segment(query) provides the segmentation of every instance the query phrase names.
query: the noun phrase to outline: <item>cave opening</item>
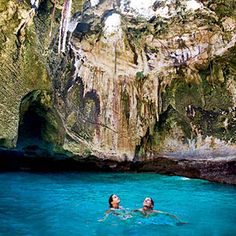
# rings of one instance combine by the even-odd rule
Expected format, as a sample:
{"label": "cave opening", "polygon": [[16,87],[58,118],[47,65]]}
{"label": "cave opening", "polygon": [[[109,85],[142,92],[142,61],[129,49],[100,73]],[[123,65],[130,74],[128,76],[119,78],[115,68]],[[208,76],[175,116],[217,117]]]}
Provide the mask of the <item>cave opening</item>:
{"label": "cave opening", "polygon": [[36,90],[31,92],[24,97],[21,102],[20,109],[20,115],[18,131],[17,148],[23,150],[27,152],[31,152],[37,154],[38,152],[42,154],[42,152],[46,153],[50,153],[51,150],[60,143],[60,131],[58,123],[58,118],[55,114],[52,103],[52,99],[50,95],[47,91],[43,90]]}

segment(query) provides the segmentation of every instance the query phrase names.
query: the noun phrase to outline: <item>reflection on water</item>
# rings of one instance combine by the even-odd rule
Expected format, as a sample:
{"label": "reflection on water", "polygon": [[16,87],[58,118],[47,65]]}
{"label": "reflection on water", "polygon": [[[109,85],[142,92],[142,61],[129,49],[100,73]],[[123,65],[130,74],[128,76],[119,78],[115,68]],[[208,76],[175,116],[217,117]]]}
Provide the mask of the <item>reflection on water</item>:
{"label": "reflection on water", "polygon": [[[226,185],[210,183],[206,181],[179,177],[162,176],[154,174],[136,174],[70,173],[1,173],[0,178],[0,235],[88,235],[203,235],[236,235],[235,221],[236,217],[236,187]],[[142,207],[143,197],[150,196],[155,200],[155,209],[170,212],[189,224],[179,226],[175,220],[163,215],[159,215],[146,218],[140,215],[131,215],[131,217],[123,217],[109,216],[104,222],[99,222],[108,207],[108,197],[113,193],[118,194],[121,199],[121,205],[129,211]]]}

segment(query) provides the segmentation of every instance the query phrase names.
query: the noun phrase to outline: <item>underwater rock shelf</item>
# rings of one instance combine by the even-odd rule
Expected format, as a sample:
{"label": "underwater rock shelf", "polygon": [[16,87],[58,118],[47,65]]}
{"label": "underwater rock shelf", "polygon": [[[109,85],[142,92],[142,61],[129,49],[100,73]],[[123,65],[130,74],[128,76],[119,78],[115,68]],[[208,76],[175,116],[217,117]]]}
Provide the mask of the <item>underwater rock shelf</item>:
{"label": "underwater rock shelf", "polygon": [[89,156],[85,158],[79,157],[75,157],[73,158],[62,155],[38,157],[27,156],[22,152],[15,150],[10,151],[8,150],[0,150],[0,171],[40,171],[44,172],[65,171],[84,171],[119,172],[134,172],[138,173],[147,172],[154,172],[159,174],[185,176],[191,178],[198,178],[220,183],[236,185],[236,157],[227,159],[219,158],[204,159],[198,158],[186,158],[168,157],[164,156],[160,157],[156,157],[149,160],[141,161],[122,161],[120,162],[112,160],[102,160],[94,156]]}

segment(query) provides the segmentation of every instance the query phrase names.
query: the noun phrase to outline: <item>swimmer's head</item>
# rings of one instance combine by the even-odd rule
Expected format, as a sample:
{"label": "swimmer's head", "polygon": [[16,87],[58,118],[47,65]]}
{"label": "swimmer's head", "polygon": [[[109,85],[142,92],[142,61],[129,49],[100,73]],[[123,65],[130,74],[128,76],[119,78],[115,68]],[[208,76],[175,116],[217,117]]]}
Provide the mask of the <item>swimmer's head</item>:
{"label": "swimmer's head", "polygon": [[112,194],[109,198],[109,204],[110,208],[114,208],[119,207],[120,200],[118,196],[114,194]]}
{"label": "swimmer's head", "polygon": [[144,208],[151,209],[151,211],[154,207],[154,200],[153,202],[152,198],[148,197],[146,197],[143,202],[143,206]]}

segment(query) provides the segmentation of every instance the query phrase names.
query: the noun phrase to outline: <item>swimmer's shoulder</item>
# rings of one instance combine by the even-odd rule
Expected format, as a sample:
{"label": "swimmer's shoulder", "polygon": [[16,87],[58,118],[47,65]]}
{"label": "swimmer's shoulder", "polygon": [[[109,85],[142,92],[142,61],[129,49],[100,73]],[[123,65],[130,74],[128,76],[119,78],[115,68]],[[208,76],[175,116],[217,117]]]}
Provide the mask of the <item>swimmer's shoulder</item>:
{"label": "swimmer's shoulder", "polygon": [[122,210],[122,211],[126,209],[121,206],[118,207],[120,208],[110,208],[104,213],[108,214],[112,212],[116,212],[117,211]]}
{"label": "swimmer's shoulder", "polygon": [[119,210],[125,210],[125,208],[121,206],[119,206]]}

